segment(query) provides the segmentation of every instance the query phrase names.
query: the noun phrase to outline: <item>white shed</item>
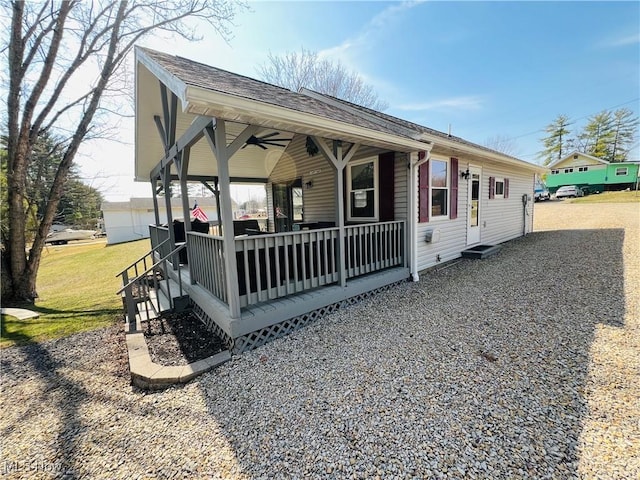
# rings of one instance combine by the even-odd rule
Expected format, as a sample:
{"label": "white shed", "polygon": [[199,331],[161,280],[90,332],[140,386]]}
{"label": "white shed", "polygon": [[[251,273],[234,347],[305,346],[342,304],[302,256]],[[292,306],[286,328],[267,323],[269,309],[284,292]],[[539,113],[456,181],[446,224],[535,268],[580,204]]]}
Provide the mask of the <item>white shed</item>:
{"label": "white shed", "polygon": [[[103,202],[101,207],[104,219],[104,227],[107,237],[107,244],[114,244],[146,238],[149,238],[149,224],[155,224],[154,207],[152,198],[132,198],[125,202]],[[189,202],[197,203],[204,211],[210,221],[217,221],[217,212],[215,198],[211,197],[192,197]],[[174,219],[183,218],[181,197],[171,198],[172,214]],[[160,199],[158,203],[160,220],[161,224],[168,222],[164,200]]]}

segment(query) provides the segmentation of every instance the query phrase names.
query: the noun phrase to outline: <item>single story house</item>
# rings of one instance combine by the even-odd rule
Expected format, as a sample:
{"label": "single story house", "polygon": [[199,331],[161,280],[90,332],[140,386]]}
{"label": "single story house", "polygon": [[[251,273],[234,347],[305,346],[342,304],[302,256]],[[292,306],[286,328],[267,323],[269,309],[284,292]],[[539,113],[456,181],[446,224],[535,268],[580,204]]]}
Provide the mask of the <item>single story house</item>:
{"label": "single story house", "polygon": [[[149,225],[154,224],[155,216],[153,199],[132,197],[129,201],[123,202],[104,201],[101,206],[104,229],[107,239],[107,244],[114,244],[137,240],[150,237]],[[194,197],[190,199],[191,205],[197,203],[205,212],[210,222],[217,220],[215,197]],[[183,212],[180,198],[171,198],[172,218],[182,218]],[[167,223],[166,205],[158,204],[158,214],[160,223]]]}
{"label": "single story house", "polygon": [[[180,283],[199,317],[237,352],[255,347],[287,333],[343,305],[358,301],[401,281],[418,280],[421,271],[456,258],[469,247],[499,244],[532,231],[534,179],[546,169],[441,132],[309,90],[295,92],[173,55],[138,47],[135,51],[135,122],[136,128],[135,179],[152,183],[156,212],[161,203],[156,194],[172,181],[178,181],[184,198],[188,198],[188,183],[196,181],[211,187],[219,200],[221,231],[216,235],[192,232],[186,223],[186,244],[175,245],[172,230],[161,227],[157,213],[152,227],[152,239],[156,260],[173,248],[186,249],[188,261],[166,269],[165,275]],[[267,193],[267,231],[244,230],[238,235],[232,212],[230,189],[231,183],[264,183]],[[185,216],[190,201],[183,201]]]}
{"label": "single story house", "polygon": [[567,185],[574,185],[591,193],[599,193],[613,190],[636,189],[638,184],[639,162],[619,162],[611,163],[602,159],[576,151],[574,151],[568,155],[548,166],[551,172],[547,175],[546,184],[551,193],[555,193],[559,187]]}

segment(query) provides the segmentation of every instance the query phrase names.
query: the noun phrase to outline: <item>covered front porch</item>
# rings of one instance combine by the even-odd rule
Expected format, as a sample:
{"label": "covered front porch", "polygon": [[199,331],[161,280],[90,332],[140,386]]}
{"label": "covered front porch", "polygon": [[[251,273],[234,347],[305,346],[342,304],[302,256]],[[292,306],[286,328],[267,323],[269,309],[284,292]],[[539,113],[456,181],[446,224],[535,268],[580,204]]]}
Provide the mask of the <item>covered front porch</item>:
{"label": "covered front porch", "polygon": [[[186,66],[156,52],[137,50],[137,116],[136,171],[141,180],[147,174],[152,186],[156,221],[150,228],[153,255],[167,280],[177,282],[194,305],[196,312],[205,323],[241,351],[280,336],[325,313],[411,277],[415,207],[414,191],[417,165],[426,158],[432,144],[386,128],[300,93],[287,91],[242,77],[235,78],[244,96],[236,98],[207,87],[182,84],[177,76],[185,76]],[[266,227],[239,229],[234,213],[231,185],[238,183],[264,184],[267,198]],[[205,186],[217,199],[217,224],[197,233],[192,227],[189,186],[195,182]],[[170,212],[165,226],[160,224],[158,202],[168,202],[178,186],[184,212],[182,230],[174,228]],[[227,79],[230,73],[207,67],[203,74],[212,85]],[[268,103],[272,96],[280,96],[285,106]],[[300,197],[296,205],[291,198],[293,191]]]}

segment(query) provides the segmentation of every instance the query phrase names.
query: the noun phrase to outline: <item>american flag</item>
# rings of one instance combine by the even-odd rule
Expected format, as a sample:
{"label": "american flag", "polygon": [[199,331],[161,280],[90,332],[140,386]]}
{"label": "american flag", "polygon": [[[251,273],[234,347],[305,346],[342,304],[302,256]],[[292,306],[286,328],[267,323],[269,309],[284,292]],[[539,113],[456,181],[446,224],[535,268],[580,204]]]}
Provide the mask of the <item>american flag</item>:
{"label": "american flag", "polygon": [[197,202],[196,201],[193,208],[191,213],[194,218],[199,220],[203,222],[207,222],[208,218],[205,212],[198,206]]}

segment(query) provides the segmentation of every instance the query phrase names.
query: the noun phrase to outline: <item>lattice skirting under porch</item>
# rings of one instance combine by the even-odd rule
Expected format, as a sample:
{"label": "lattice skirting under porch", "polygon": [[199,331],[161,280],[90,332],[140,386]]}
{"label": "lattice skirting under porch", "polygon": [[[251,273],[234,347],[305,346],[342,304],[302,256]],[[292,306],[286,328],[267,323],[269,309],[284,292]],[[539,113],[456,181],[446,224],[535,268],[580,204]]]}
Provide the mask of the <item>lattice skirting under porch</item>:
{"label": "lattice skirting under porch", "polygon": [[233,347],[234,343],[232,338],[213,321],[197,303],[193,302],[193,308],[192,313],[203,322],[206,328],[211,332],[218,336],[230,351]]}
{"label": "lattice skirting under porch", "polygon": [[256,348],[276,339],[284,336],[307,325],[312,322],[338,310],[343,307],[353,305],[382,292],[386,291],[398,284],[406,282],[406,280],[403,280],[363,293],[309,312],[283,321],[234,339],[232,353],[237,354]]}

